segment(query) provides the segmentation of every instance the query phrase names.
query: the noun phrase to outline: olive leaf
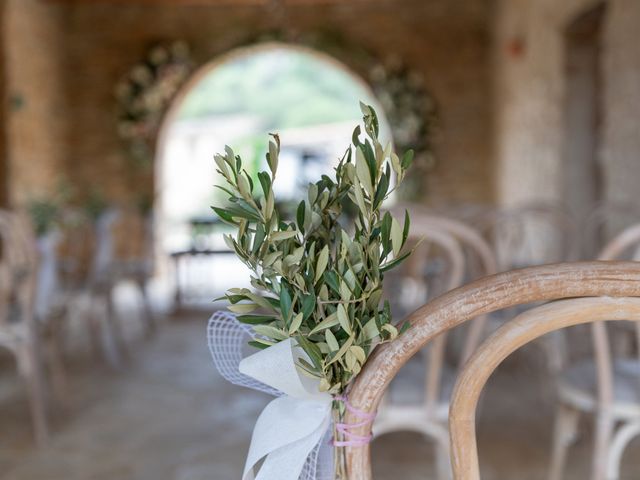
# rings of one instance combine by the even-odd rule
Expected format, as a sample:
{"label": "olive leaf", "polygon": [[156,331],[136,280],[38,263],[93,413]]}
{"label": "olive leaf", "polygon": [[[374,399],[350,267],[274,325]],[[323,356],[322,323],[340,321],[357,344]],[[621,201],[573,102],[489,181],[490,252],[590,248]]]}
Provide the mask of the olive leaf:
{"label": "olive leaf", "polygon": [[[250,325],[257,337],[249,344],[262,349],[291,337],[308,356],[299,360],[300,371],[319,379],[322,390],[334,394],[342,392],[363,366],[376,345],[395,339],[400,333],[392,321],[390,305],[382,297],[384,273],[401,263],[411,252],[403,250],[411,227],[407,213],[402,224],[380,208],[404,178],[413,154],[409,151],[401,157],[394,153],[389,143],[383,147],[378,138],[379,124],[375,109],[362,103],[363,127],[358,126],[353,130],[352,141],[335,168],[333,178],[326,175],[308,186],[307,196],[297,204],[294,220],[281,219],[275,205],[276,200],[273,188],[279,163],[280,138],[273,134],[266,155],[268,170],[257,174],[257,181],[244,169],[242,159],[229,147],[214,157],[217,171],[229,185],[218,187],[228,195],[228,204],[211,207],[220,219],[236,229],[235,235],[225,235],[224,240],[251,272],[250,280],[253,290],[233,288],[224,295],[239,321]],[[348,204],[356,207],[355,217],[347,217],[342,210]]]}

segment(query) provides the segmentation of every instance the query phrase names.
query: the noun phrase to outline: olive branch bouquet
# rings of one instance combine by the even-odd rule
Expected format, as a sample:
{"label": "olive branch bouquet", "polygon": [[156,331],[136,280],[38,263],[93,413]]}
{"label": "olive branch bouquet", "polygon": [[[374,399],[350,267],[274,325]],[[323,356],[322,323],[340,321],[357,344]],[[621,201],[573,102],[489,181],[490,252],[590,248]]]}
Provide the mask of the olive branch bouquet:
{"label": "olive branch bouquet", "polygon": [[[237,229],[236,235],[225,235],[225,242],[251,270],[251,284],[255,290],[231,288],[225,296],[239,321],[251,325],[257,336],[251,345],[263,349],[292,336],[310,360],[299,359],[299,367],[307,374],[320,380],[320,390],[339,396],[359,372],[376,345],[395,339],[407,325],[399,329],[392,321],[389,303],[382,300],[384,273],[401,263],[411,252],[404,249],[409,232],[410,222],[407,211],[402,225],[390,213],[381,211],[382,204],[402,181],[412,161],[413,152],[409,151],[399,158],[388,143],[385,147],[379,141],[379,121],[372,106],[361,104],[364,131],[357,125],[352,136],[352,141],[335,169],[335,178],[324,175],[317,182],[309,184],[307,197],[298,204],[294,221],[283,221],[276,211],[273,184],[276,179],[280,141],[277,134],[273,134],[266,157],[269,171],[259,172],[256,183],[243,167],[241,158],[229,147],[215,158],[217,169],[229,186],[217,186],[229,196],[227,207],[211,207],[221,219]],[[342,211],[347,201],[356,205],[357,216],[350,226]]]}

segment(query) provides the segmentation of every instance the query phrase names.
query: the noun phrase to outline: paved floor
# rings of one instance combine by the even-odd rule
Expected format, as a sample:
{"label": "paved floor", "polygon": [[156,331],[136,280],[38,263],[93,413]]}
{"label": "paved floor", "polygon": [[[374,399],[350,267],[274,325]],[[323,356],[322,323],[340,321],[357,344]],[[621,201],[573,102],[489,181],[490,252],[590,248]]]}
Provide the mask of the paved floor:
{"label": "paved floor", "polygon": [[[28,426],[29,418],[22,389],[16,380],[9,357],[0,357],[0,480],[230,480],[239,479],[253,423],[268,397],[226,384],[216,373],[210,361],[204,338],[207,315],[203,313],[165,321],[157,335],[150,340],[142,340],[139,335],[130,341],[134,351],[130,364],[122,371],[113,371],[76,352],[69,361],[73,395],[66,412],[56,411],[53,421],[54,436],[47,447],[38,449],[33,446]],[[535,365],[535,352],[507,364],[492,380],[483,402],[479,427],[481,463],[485,480],[531,480],[544,478],[551,424],[550,392],[543,388],[543,376]],[[399,433],[382,437],[373,443],[376,479],[405,480],[433,478],[431,445],[417,434]],[[567,480],[587,479],[590,445],[588,424],[571,455]],[[640,444],[632,444],[625,457],[624,479],[640,479]]]}

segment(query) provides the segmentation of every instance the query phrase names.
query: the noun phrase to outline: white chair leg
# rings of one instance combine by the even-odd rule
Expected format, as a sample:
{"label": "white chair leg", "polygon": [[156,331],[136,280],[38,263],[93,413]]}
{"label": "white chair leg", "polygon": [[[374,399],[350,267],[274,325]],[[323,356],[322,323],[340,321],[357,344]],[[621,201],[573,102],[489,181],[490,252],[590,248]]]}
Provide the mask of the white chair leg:
{"label": "white chair leg", "polygon": [[117,368],[121,367],[123,362],[128,358],[129,354],[121,322],[116,313],[113,298],[113,291],[111,287],[104,292],[105,312],[105,320],[108,333],[108,339],[114,349],[113,366]]}
{"label": "white chair leg", "polygon": [[611,438],[613,431],[614,424],[610,416],[607,412],[598,412],[595,418],[595,432],[594,441],[593,462],[591,480],[604,480],[606,476],[607,461],[609,454]]}
{"label": "white chair leg", "polygon": [[46,341],[46,349],[48,364],[50,368],[51,383],[56,402],[60,405],[67,408],[69,400],[69,385],[63,358],[61,324],[62,318],[56,318],[51,321],[55,323],[49,337]]}
{"label": "white chair leg", "polygon": [[39,445],[43,445],[47,440],[49,436],[49,432],[46,411],[46,403],[41,364],[36,350],[33,345],[24,344],[18,350],[17,355],[18,366],[20,373],[26,384],[28,392],[28,400],[31,413],[36,441]]}
{"label": "white chair leg", "polygon": [[564,474],[567,453],[569,448],[575,441],[577,434],[577,430],[580,412],[565,405],[560,404],[557,408],[554,427],[551,460],[548,480],[563,480]]}
{"label": "white chair leg", "polygon": [[155,332],[156,328],[156,324],[155,319],[147,286],[147,282],[143,279],[137,279],[136,282],[141,294],[143,315],[145,324],[146,334],[147,336],[151,336]]}
{"label": "white chair leg", "polygon": [[606,480],[618,480],[620,477],[620,466],[623,453],[630,441],[635,437],[640,434],[640,422],[625,424],[615,433],[611,443],[607,460],[606,475]]}
{"label": "white chair leg", "polygon": [[452,469],[450,455],[449,442],[448,437],[443,439],[436,439],[435,449],[436,478],[439,480],[450,480],[452,477]]}

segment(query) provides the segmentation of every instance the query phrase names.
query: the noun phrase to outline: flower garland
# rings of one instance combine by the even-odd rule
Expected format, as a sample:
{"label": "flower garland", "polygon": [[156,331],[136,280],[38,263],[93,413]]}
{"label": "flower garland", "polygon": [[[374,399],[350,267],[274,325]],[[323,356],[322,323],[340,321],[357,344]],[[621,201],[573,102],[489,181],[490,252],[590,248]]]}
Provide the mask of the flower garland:
{"label": "flower garland", "polygon": [[[374,54],[345,40],[338,34],[330,32],[319,32],[309,35],[301,35],[277,30],[252,37],[234,45],[231,49],[269,42],[279,42],[304,46],[329,54],[363,74],[380,104],[389,123],[396,148],[402,151],[411,149],[415,152],[414,175],[407,179],[399,193],[405,200],[422,201],[426,191],[423,187],[426,174],[435,164],[433,141],[439,122],[435,100],[425,87],[423,75],[413,70],[398,58],[382,61]],[[118,104],[118,132],[131,156],[142,166],[152,166],[155,142],[162,119],[172,100],[194,70],[194,63],[190,57],[188,45],[183,40],[155,45],[143,61],[132,68],[116,87],[115,91]]]}
{"label": "flower garland", "polygon": [[188,45],[182,41],[157,44],[150,49],[145,59],[133,67],[116,86],[115,93],[118,108],[117,115],[117,131],[131,157],[142,167],[149,167],[153,162],[155,141],[164,115],[176,94],[190,76],[195,66],[191,59]]}

